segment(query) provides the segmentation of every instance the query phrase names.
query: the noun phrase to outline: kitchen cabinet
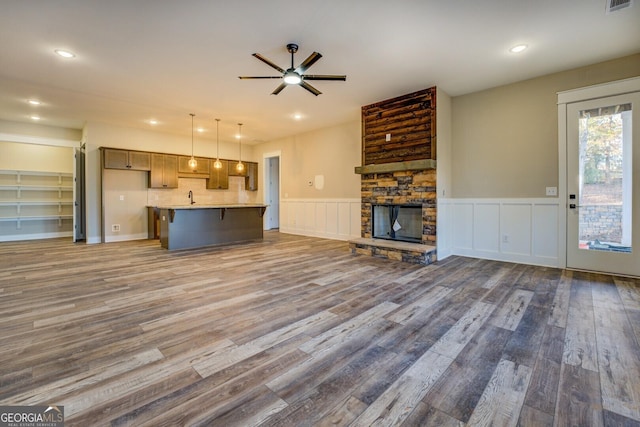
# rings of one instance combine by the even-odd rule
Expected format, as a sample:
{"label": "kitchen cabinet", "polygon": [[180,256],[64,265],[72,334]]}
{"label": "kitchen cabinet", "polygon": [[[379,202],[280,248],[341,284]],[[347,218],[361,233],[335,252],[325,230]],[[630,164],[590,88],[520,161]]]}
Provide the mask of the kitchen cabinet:
{"label": "kitchen cabinet", "polygon": [[150,188],[178,188],[178,156],[174,155],[153,153],[151,155],[151,167],[149,184]]}
{"label": "kitchen cabinet", "polygon": [[207,181],[207,189],[229,189],[229,160],[220,160],[222,164],[222,169],[217,169],[212,166],[215,160],[211,160],[209,177]]}
{"label": "kitchen cabinet", "polygon": [[258,164],[253,162],[246,162],[245,167],[246,172],[245,183],[245,189],[248,191],[257,191],[258,187]]}
{"label": "kitchen cabinet", "polygon": [[191,169],[188,163],[191,158],[190,156],[178,156],[178,175],[181,177],[203,177],[208,178],[210,171],[210,162],[208,158],[195,157],[197,164],[196,169]]}
{"label": "kitchen cabinet", "polygon": [[147,171],[151,171],[151,156],[149,152],[144,152],[125,150],[106,148],[103,149],[104,164],[104,168],[109,169],[117,169],[132,170]]}

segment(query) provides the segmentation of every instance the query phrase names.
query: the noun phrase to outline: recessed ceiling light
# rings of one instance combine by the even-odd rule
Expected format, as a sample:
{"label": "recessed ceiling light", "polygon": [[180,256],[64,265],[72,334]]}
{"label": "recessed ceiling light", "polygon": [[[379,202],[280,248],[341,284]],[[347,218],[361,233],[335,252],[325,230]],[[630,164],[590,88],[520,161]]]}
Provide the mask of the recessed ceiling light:
{"label": "recessed ceiling light", "polygon": [[199,127],[195,130],[198,130],[196,131],[200,133],[204,132],[204,129],[200,127]]}
{"label": "recessed ceiling light", "polygon": [[56,48],[55,53],[62,57],[67,58],[72,58],[76,56],[75,54],[69,51],[61,49],[57,49]]}
{"label": "recessed ceiling light", "polygon": [[293,116],[294,119],[297,120],[301,120],[303,116],[299,113],[295,113]]}
{"label": "recessed ceiling light", "polygon": [[153,119],[151,119],[150,121],[149,119],[149,124],[153,125],[157,125],[158,124],[157,120]]}
{"label": "recessed ceiling light", "polygon": [[40,120],[40,117],[38,116],[32,115],[34,116],[30,116],[31,119],[36,121]]}
{"label": "recessed ceiling light", "polygon": [[28,99],[28,103],[32,105],[41,105],[41,102],[39,101],[34,99],[30,99],[29,101]]}
{"label": "recessed ceiling light", "polygon": [[511,52],[514,53],[518,53],[523,51],[529,47],[525,44],[521,44],[514,46],[508,50]]}

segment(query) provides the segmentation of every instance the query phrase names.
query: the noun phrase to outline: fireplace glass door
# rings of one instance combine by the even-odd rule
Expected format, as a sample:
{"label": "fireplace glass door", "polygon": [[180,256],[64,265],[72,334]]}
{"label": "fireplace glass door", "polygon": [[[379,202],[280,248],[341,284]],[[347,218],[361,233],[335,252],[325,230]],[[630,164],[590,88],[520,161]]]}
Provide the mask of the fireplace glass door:
{"label": "fireplace glass door", "polygon": [[374,238],[420,243],[422,240],[422,210],[421,206],[411,205],[393,205],[389,204],[379,205],[377,204],[372,206],[372,233]]}

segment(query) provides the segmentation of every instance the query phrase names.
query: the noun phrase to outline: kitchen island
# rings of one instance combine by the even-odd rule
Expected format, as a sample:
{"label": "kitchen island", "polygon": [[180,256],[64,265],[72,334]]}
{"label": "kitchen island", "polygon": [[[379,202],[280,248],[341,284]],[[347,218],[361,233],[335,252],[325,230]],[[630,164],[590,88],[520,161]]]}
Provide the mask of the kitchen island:
{"label": "kitchen island", "polygon": [[158,206],[152,207],[158,214],[160,225],[159,235],[161,246],[169,250],[193,248],[246,241],[263,239],[263,216],[267,206],[262,204],[226,204],[204,205],[193,204],[180,206]]}

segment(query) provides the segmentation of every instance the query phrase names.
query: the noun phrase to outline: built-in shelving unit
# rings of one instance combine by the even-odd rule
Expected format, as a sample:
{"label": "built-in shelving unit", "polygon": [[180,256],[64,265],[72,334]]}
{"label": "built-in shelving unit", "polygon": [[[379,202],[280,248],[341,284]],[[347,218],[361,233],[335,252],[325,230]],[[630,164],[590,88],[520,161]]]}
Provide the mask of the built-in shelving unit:
{"label": "built-in shelving unit", "polygon": [[0,170],[0,241],[34,239],[54,237],[72,236],[73,228],[73,174],[64,172],[20,171],[22,170]]}

